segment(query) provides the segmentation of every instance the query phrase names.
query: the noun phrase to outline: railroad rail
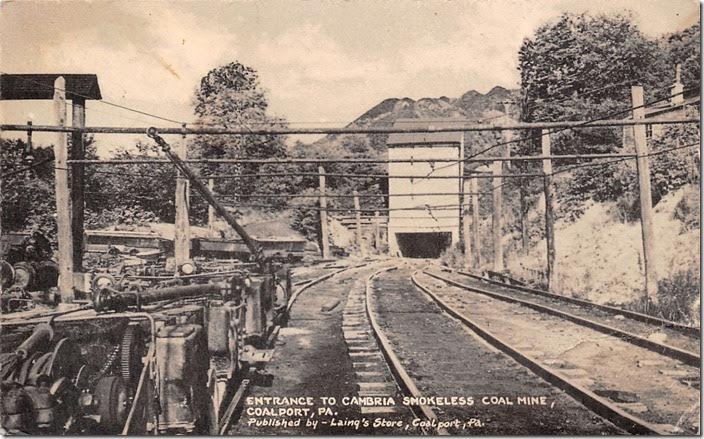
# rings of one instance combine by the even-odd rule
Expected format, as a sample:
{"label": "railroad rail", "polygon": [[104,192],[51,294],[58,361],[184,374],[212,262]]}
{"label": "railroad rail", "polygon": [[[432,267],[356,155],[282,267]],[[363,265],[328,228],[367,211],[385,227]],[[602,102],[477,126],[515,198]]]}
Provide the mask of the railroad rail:
{"label": "railroad rail", "polygon": [[351,265],[329,273],[323,275],[313,279],[296,282],[294,285],[298,287],[292,294],[287,304],[286,309],[287,314],[301,293],[302,293],[307,289],[328,279],[334,276],[343,272],[368,265],[367,263],[362,263],[364,264]]}
{"label": "railroad rail", "polygon": [[522,298],[512,295],[464,284],[426,270],[422,273],[461,289],[478,293],[500,300],[511,303],[515,303],[535,310],[562,318],[609,335],[617,336],[623,340],[638,346],[680,361],[690,366],[700,367],[701,359],[698,354],[681,348],[658,342],[641,335],[597,321],[592,318],[588,318],[565,311],[558,307],[546,305],[534,300]]}
{"label": "railroad rail", "polygon": [[[694,389],[672,385],[676,380],[660,372],[660,377],[651,364],[661,362],[666,366],[675,367],[671,359],[652,360],[653,355],[631,354],[645,357],[641,372],[630,371],[630,376],[638,375],[650,377],[641,381],[649,387],[643,391],[650,406],[655,407],[655,413],[650,413],[650,407],[638,402],[643,410],[634,410],[633,404],[627,409],[622,405],[610,401],[611,394],[598,386],[624,383],[610,381],[603,373],[603,365],[594,364],[584,367],[591,367],[591,375],[579,377],[572,373],[573,369],[559,369],[565,366],[557,364],[556,360],[548,360],[555,350],[547,353],[531,351],[537,347],[550,351],[547,341],[556,344],[555,338],[561,334],[566,340],[571,337],[579,339],[578,330],[564,327],[560,330],[550,318],[546,324],[539,315],[535,316],[534,324],[524,323],[530,319],[522,312],[517,311],[509,318],[521,322],[511,327],[506,327],[506,320],[496,319],[486,315],[488,310],[496,310],[501,302],[507,302],[512,305],[504,305],[498,312],[508,313],[511,306],[524,304],[512,298],[467,286],[423,270],[422,275],[427,276],[430,281],[440,281],[441,286],[430,287],[419,280],[419,271],[412,277],[413,283],[449,314],[488,342],[555,386],[559,387],[593,411],[623,429],[634,434],[671,434],[682,420],[663,424],[663,420],[672,421],[672,414],[662,408],[662,401],[680,390],[683,400],[698,400],[698,395],[694,398]],[[526,348],[522,346],[527,331],[550,327],[553,337],[543,337],[542,344]],[[606,346],[598,349],[608,351],[609,340],[597,342]],[[655,400],[650,389],[661,392]],[[685,367],[678,372],[688,373],[692,370]],[[463,291],[470,291],[479,294],[467,296]],[[547,311],[538,307],[530,306],[542,313]],[[560,317],[560,313],[548,312],[552,315]],[[617,355],[609,352],[606,357]],[[579,323],[570,319],[570,324]],[[627,380],[625,372],[623,380]],[[515,330],[522,331],[519,335]]]}
{"label": "railroad rail", "polygon": [[[369,322],[374,336],[392,374],[398,386],[405,394],[418,398],[423,396],[414,381],[408,373],[398,357],[395,353],[391,343],[384,333],[379,324],[372,311],[372,307],[371,284],[373,279],[382,273],[389,271],[399,269],[395,265],[394,267],[384,268],[374,273],[367,278],[365,285],[364,304],[365,314]],[[420,419],[424,419],[428,421],[433,425],[438,425],[438,417],[434,411],[430,406],[423,404],[411,406],[414,415]],[[434,430],[437,435],[450,435],[446,428],[435,427]]]}
{"label": "railroad rail", "polygon": [[[502,273],[487,272],[487,276],[482,276],[474,273],[458,270],[457,274],[498,286],[513,289],[519,291],[575,304],[588,308],[603,311],[615,315],[621,315],[628,318],[657,326],[668,328],[680,332],[685,335],[693,337],[700,337],[701,333],[701,329],[697,327],[691,326],[642,313],[617,307],[597,303],[582,299],[553,293],[543,290],[526,286],[519,281],[508,276]],[[505,280],[503,282],[490,278],[494,276]]]}

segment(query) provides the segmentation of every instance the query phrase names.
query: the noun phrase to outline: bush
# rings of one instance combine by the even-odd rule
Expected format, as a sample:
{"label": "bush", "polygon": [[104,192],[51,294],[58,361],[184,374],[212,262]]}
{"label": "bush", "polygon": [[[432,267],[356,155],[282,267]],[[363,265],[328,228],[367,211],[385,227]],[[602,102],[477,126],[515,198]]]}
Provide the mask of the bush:
{"label": "bush", "polygon": [[682,222],[683,224],[683,231],[699,229],[700,225],[700,220],[699,216],[700,212],[700,196],[698,188],[684,190],[685,191],[682,198],[677,204],[673,213],[674,218]]}
{"label": "bush", "polygon": [[[698,320],[698,308],[695,303],[699,298],[700,293],[699,286],[699,275],[690,270],[677,272],[669,278],[659,281],[657,295],[658,303],[651,303],[646,313],[664,319],[687,324],[695,324]],[[640,312],[646,312],[645,302],[645,298],[641,297],[633,302],[625,305],[625,308],[634,310]]]}
{"label": "bush", "polygon": [[694,317],[694,311],[693,306],[695,302],[699,297],[699,277],[691,270],[676,272],[671,278],[661,280],[658,284],[658,290],[657,294],[659,302],[654,311],[665,319],[676,321],[691,322]]}
{"label": "bush", "polygon": [[449,267],[455,269],[464,269],[464,247],[462,243],[458,243],[453,246],[447,248],[441,253],[440,258],[441,264]]}

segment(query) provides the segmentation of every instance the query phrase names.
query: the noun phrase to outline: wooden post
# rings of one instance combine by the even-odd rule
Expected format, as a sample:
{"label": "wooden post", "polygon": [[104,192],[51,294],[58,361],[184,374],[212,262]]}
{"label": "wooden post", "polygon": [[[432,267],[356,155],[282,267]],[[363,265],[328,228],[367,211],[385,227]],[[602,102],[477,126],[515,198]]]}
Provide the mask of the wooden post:
{"label": "wooden post", "polygon": [[327,210],[327,202],[325,194],[326,190],[326,183],[325,170],[322,165],[318,167],[319,177],[320,207],[320,214],[321,246],[321,255],[323,259],[327,259],[330,257],[329,250],[328,233]]}
{"label": "wooden post", "polygon": [[[69,184],[68,159],[68,134],[59,132],[55,134],[54,149],[56,206],[57,210],[57,232],[59,277],[58,286],[62,303],[71,303],[74,299],[73,259],[74,255],[73,250],[72,225],[71,219],[72,213]],[[59,76],[54,83],[54,95],[53,97],[55,126],[65,126],[67,114],[66,106],[65,79]]]}
{"label": "wooden post", "polygon": [[[84,219],[85,201],[84,195],[85,183],[84,165],[78,163],[73,164],[70,172],[71,180],[72,213],[73,267],[74,272],[83,272],[83,249]],[[72,127],[85,128],[85,98],[76,96],[72,96]],[[71,158],[74,160],[81,160],[85,158],[85,152],[84,137],[82,133],[74,132],[71,137]]]}
{"label": "wooden post", "polygon": [[493,209],[492,224],[493,246],[494,251],[493,270],[500,273],[504,269],[503,258],[502,235],[502,175],[502,161],[494,161],[492,168],[493,177],[492,180]]}
{"label": "wooden post", "polygon": [[355,213],[356,231],[356,242],[358,246],[361,255],[364,255],[363,244],[362,239],[361,216],[359,198],[356,189],[353,193],[353,197]]}
{"label": "wooden post", "polygon": [[[177,176],[175,194],[175,219],[174,242],[174,253],[176,266],[177,268],[190,259],[189,238],[190,234],[187,189],[188,191],[187,179],[178,171]],[[186,140],[182,139],[182,141],[177,143],[174,149],[178,157],[186,160],[187,152]]]}
{"label": "wooden post", "polygon": [[472,211],[472,220],[471,231],[473,244],[472,248],[474,252],[474,256],[473,260],[475,269],[481,267],[481,251],[480,253],[481,245],[479,231],[480,220],[479,211],[478,178],[470,178],[470,187]]}
{"label": "wooden post", "polygon": [[375,210],[374,215],[374,245],[377,250],[381,249],[380,234],[380,221],[379,212]]}
{"label": "wooden post", "polygon": [[[209,204],[208,207],[208,227],[211,234],[215,234],[215,225],[216,215],[215,208]],[[214,179],[209,177],[208,182],[208,189],[214,194]]]}
{"label": "wooden post", "polygon": [[464,181],[464,205],[462,222],[463,230],[464,254],[464,265],[466,269],[470,269],[472,265],[472,253],[473,249],[471,244],[472,238],[470,231],[470,200],[471,186],[470,181]]}
{"label": "wooden post", "polygon": [[520,179],[519,190],[519,210],[520,208],[519,216],[521,235],[521,254],[526,256],[529,252],[530,244],[528,224],[528,212],[529,206],[526,199],[528,196],[527,189],[528,179]]}
{"label": "wooden post", "polygon": [[[554,194],[552,180],[552,163],[551,159],[543,159],[543,169],[544,175],[543,179],[545,202],[545,231],[547,250],[547,289],[550,290],[556,287],[556,254],[554,224]],[[551,155],[551,142],[550,135],[548,130],[543,130],[541,139],[542,153],[545,157]]]}
{"label": "wooden post", "polygon": [[[642,239],[644,258],[645,282],[645,305],[647,310],[650,301],[657,303],[657,286],[658,278],[655,263],[655,242],[653,226],[652,198],[651,191],[648,151],[645,125],[633,125],[635,146],[637,157],[637,166],[639,187]],[[631,90],[633,111],[633,119],[644,119],[644,94],[642,86],[633,86]]]}

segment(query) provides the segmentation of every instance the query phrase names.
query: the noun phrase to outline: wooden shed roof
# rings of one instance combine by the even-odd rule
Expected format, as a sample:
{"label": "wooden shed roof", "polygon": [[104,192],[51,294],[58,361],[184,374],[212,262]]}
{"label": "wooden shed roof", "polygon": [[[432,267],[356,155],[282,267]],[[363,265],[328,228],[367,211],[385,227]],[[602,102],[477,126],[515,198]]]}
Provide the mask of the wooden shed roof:
{"label": "wooden shed roof", "polygon": [[70,100],[77,96],[85,99],[94,100],[100,100],[102,98],[96,74],[60,74],[4,74],[0,75],[0,100],[46,100],[53,99],[55,81],[59,76],[63,76],[66,81],[66,98]]}
{"label": "wooden shed roof", "polygon": [[[434,133],[393,133],[389,135],[386,145],[390,147],[404,145],[427,144],[449,144],[462,143],[463,132],[440,132]],[[421,121],[413,119],[397,119],[394,124],[394,128],[423,128],[427,129],[435,127],[455,127],[466,124],[467,120],[455,121],[451,119],[445,119],[429,120],[425,119]]]}

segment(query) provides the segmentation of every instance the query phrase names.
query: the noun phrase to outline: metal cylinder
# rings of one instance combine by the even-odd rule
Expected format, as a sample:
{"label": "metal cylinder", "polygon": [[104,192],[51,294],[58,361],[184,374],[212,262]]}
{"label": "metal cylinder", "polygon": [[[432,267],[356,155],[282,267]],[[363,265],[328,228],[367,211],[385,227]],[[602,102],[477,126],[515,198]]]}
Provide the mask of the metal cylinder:
{"label": "metal cylinder", "polygon": [[36,326],[33,332],[15,351],[18,358],[22,360],[25,359],[39,348],[47,344],[52,340],[54,331],[48,324],[44,323]]}
{"label": "metal cylinder", "polygon": [[95,294],[93,300],[95,309],[99,311],[108,310],[121,310],[130,307],[134,307],[167,300],[191,297],[205,296],[220,293],[221,285],[213,283],[172,287],[150,290],[141,293],[133,292],[121,292],[108,288],[103,288]]}

